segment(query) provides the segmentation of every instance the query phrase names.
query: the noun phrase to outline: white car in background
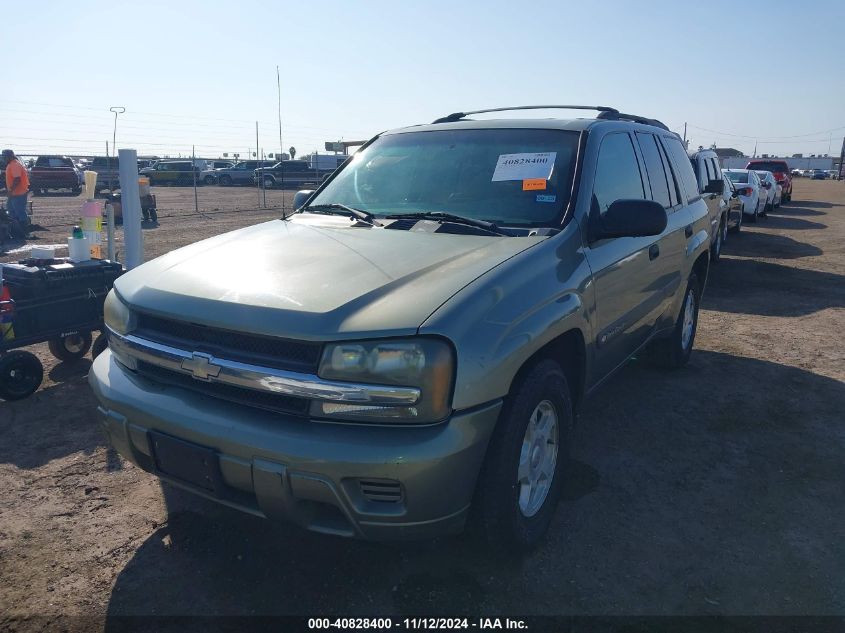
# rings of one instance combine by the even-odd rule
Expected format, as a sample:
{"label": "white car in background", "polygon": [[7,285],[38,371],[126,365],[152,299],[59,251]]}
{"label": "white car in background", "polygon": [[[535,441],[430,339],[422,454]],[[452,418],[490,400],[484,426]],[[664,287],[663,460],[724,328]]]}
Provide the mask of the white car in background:
{"label": "white car in background", "polygon": [[780,207],[782,200],[782,186],[778,184],[776,179],[771,171],[756,171],[757,175],[759,176],[766,194],[766,201],[764,205],[764,215],[776,208]]}
{"label": "white car in background", "polygon": [[764,213],[767,194],[757,173],[753,170],[739,169],[727,169],[723,171],[736,187],[740,198],[743,204],[743,211],[749,222],[756,223],[759,216]]}

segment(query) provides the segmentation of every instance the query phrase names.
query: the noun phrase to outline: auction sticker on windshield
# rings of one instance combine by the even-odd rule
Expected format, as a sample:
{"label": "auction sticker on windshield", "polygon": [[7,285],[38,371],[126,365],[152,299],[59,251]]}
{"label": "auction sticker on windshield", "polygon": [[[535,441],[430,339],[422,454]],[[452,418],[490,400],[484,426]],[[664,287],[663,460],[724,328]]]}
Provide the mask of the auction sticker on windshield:
{"label": "auction sticker on windshield", "polygon": [[499,156],[492,178],[492,182],[513,180],[550,179],[556,158],[556,152],[544,152],[540,153],[528,153],[504,154]]}

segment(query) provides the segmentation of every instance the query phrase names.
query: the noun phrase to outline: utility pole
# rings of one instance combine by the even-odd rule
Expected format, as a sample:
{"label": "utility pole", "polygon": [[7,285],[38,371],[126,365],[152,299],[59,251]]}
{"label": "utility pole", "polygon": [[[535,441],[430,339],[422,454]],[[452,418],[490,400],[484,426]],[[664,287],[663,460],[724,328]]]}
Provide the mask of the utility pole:
{"label": "utility pole", "polygon": [[198,205],[197,182],[197,171],[195,153],[195,145],[192,145],[192,164],[193,184],[195,203],[195,212],[199,213],[198,212]]}
{"label": "utility pole", "polygon": [[281,164],[282,196],[282,211],[284,216],[285,205],[284,200],[284,164],[281,162],[284,160],[283,156],[284,152],[282,136],[281,105],[280,79],[279,70],[279,65],[276,66],[277,76],[277,85],[278,107],[279,142],[280,151],[279,160]]}
{"label": "utility pole", "polygon": [[[110,107],[110,112],[114,112],[114,121],[113,136],[112,151],[117,151],[116,146],[116,131],[118,114],[125,112],[125,107],[116,106],[118,107]],[[111,168],[111,160],[107,150],[107,160],[109,175],[109,187],[110,193],[113,193],[113,184],[112,182],[113,176]]]}
{"label": "utility pole", "polygon": [[[259,159],[259,138],[258,123],[257,120],[255,124],[256,128],[256,150],[255,154],[258,161]],[[264,175],[263,170],[263,163],[259,161],[259,170],[258,172],[261,176],[261,181],[263,182]],[[257,190],[258,192],[258,204],[259,210],[261,207],[261,187],[259,186]]]}
{"label": "utility pole", "polygon": [[278,106],[278,115],[279,137],[279,141],[280,153],[279,160],[282,161],[284,151],[282,137],[281,103],[280,80],[279,70],[279,66],[277,64],[276,68],[277,74],[277,84]]}
{"label": "utility pole", "polygon": [[688,148],[687,143],[687,122],[685,122],[684,125],[684,130],[683,141],[685,149],[687,149]]}

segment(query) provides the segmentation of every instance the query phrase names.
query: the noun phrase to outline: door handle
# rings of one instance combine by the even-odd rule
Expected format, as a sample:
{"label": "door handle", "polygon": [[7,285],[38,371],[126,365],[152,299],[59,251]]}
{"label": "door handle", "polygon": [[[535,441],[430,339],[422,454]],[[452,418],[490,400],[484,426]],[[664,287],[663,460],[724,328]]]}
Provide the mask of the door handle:
{"label": "door handle", "polygon": [[690,237],[692,236],[693,232],[693,225],[689,225],[685,227],[685,237],[689,238]]}
{"label": "door handle", "polygon": [[652,261],[658,257],[660,253],[659,245],[656,243],[650,246],[649,251],[649,259]]}

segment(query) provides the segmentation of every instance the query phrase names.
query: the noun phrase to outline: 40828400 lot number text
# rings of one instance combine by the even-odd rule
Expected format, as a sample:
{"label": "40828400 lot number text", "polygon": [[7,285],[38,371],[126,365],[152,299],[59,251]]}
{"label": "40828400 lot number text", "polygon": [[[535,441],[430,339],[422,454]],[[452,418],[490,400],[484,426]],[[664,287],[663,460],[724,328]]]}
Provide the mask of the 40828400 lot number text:
{"label": "40828400 lot number text", "polygon": [[313,630],[352,629],[387,630],[446,630],[455,629],[472,630],[524,630],[528,628],[526,623],[522,620],[506,618],[480,618],[476,619],[462,618],[423,617],[419,618],[404,618],[396,621],[390,618],[308,618],[308,629]]}

